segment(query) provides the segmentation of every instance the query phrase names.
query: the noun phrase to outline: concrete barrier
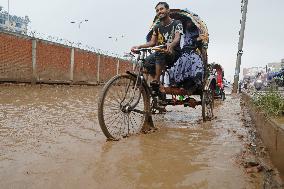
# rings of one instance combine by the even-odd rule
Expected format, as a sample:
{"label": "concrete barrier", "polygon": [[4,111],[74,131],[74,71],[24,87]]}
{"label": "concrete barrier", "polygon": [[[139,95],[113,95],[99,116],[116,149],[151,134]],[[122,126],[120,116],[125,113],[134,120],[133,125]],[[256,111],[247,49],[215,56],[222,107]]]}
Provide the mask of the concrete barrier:
{"label": "concrete barrier", "polygon": [[244,103],[249,110],[249,112],[259,134],[264,144],[268,150],[273,164],[277,168],[281,176],[283,180],[284,178],[284,124],[280,124],[275,120],[272,118],[267,117],[264,113],[255,106],[252,101],[251,96],[245,93],[242,93],[242,99]]}

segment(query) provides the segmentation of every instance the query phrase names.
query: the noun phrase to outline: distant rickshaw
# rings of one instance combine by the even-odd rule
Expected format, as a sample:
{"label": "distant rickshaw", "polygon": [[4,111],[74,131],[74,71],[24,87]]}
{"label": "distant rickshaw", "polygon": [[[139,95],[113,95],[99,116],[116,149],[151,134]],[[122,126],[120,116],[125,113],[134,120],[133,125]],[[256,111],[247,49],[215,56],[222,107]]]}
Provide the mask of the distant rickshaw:
{"label": "distant rickshaw", "polygon": [[216,80],[217,82],[216,81],[215,93],[214,97],[217,98],[221,98],[219,99],[225,100],[224,82],[224,71],[221,65],[219,64],[213,63],[212,65],[213,73],[215,73]]}

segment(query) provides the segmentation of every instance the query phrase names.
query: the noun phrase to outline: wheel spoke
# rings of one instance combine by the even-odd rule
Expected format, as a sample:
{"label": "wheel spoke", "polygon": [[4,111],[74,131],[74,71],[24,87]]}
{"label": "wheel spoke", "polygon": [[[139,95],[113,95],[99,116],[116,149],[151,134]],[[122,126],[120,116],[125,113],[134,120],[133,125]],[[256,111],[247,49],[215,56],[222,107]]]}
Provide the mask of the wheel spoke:
{"label": "wheel spoke", "polygon": [[[114,122],[120,117],[121,114],[120,113],[116,114],[117,116],[115,117],[114,115],[112,119],[108,121],[107,119],[107,122],[109,122],[109,124],[108,125],[113,125]],[[110,122],[109,121],[110,121]]]}

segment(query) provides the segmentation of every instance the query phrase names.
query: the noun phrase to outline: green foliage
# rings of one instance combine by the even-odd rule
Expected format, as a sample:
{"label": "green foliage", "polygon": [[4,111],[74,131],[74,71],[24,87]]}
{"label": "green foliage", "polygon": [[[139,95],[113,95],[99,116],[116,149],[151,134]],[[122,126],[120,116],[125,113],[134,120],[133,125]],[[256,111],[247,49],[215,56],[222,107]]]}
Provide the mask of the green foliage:
{"label": "green foliage", "polygon": [[253,101],[255,105],[265,112],[267,115],[272,116],[279,116],[284,115],[284,98],[279,92],[270,90],[272,91],[270,91],[265,93],[255,93],[253,97]]}

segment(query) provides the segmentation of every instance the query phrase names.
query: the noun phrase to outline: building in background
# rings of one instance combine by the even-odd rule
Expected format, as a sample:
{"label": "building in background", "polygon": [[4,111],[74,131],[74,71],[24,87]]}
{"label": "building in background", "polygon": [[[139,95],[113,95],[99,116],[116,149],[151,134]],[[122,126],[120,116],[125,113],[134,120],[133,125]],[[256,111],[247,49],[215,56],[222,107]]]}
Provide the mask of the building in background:
{"label": "building in background", "polygon": [[264,67],[252,67],[250,68],[243,68],[243,78],[253,78],[259,73],[264,73],[266,72],[266,68]]}
{"label": "building in background", "polygon": [[284,59],[282,59],[281,62],[268,63],[267,65],[268,67],[268,71],[271,72],[277,72],[281,70],[283,67],[284,69]]}
{"label": "building in background", "polygon": [[243,78],[253,78],[259,73],[265,74],[266,73],[274,72],[278,72],[282,69],[284,69],[284,59],[283,59],[279,62],[268,63],[265,67],[255,67],[247,68],[243,68]]}
{"label": "building in background", "polygon": [[28,17],[29,16],[21,17],[13,15],[9,15],[8,12],[3,10],[3,7],[0,6],[0,30],[4,30],[13,32],[23,34],[27,34],[27,31],[28,25],[30,22],[30,21]]}

